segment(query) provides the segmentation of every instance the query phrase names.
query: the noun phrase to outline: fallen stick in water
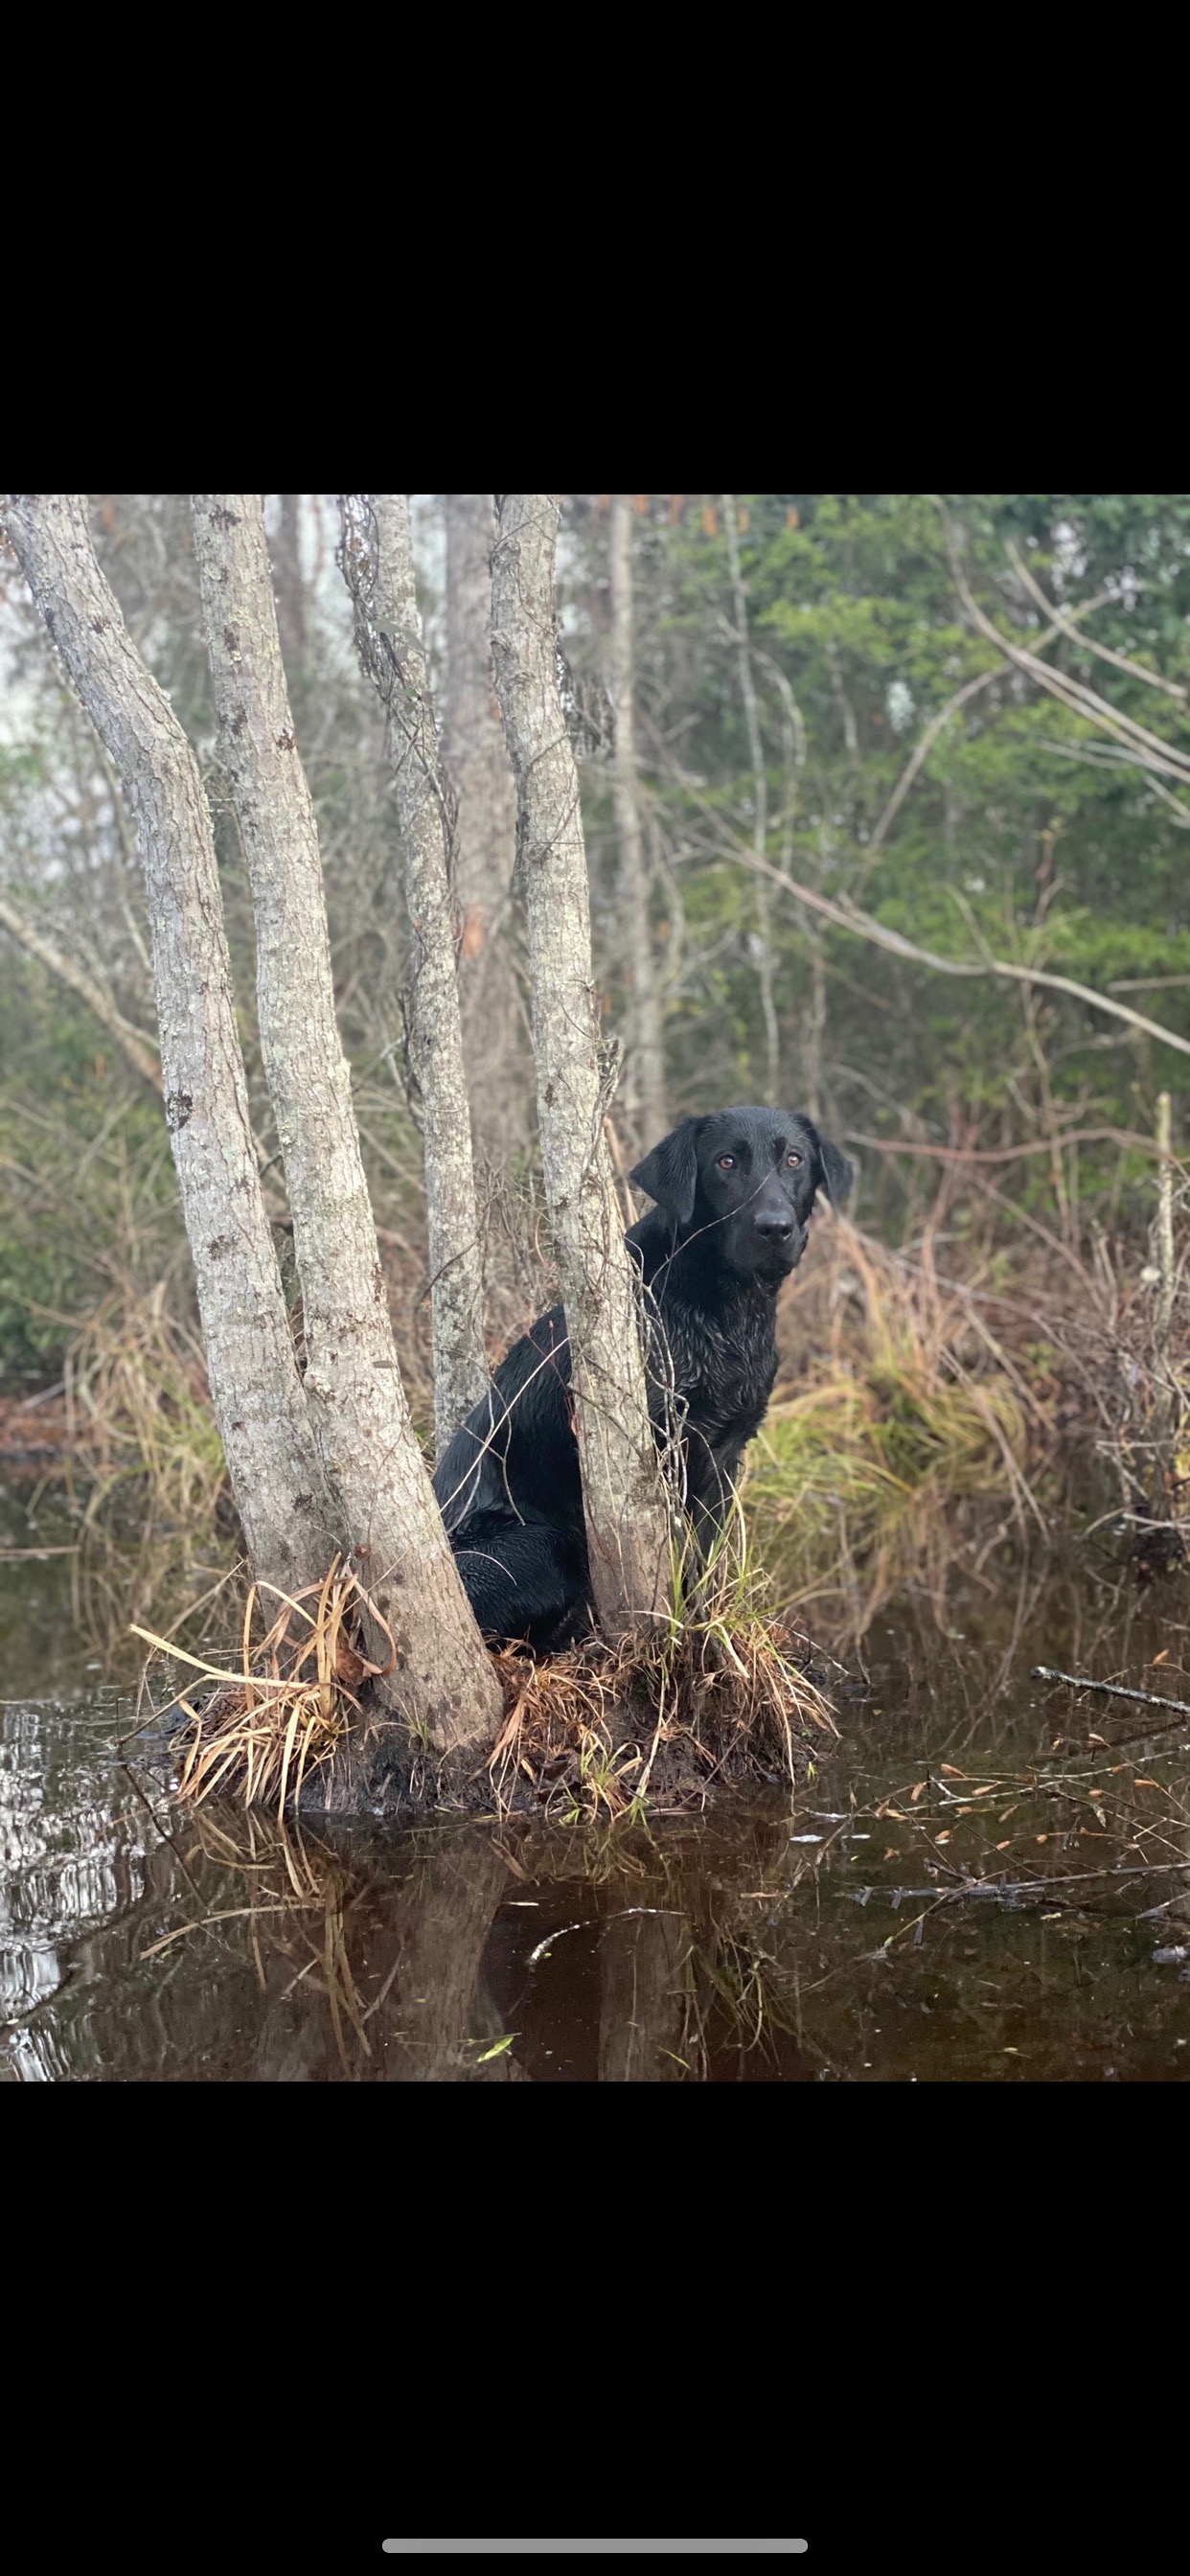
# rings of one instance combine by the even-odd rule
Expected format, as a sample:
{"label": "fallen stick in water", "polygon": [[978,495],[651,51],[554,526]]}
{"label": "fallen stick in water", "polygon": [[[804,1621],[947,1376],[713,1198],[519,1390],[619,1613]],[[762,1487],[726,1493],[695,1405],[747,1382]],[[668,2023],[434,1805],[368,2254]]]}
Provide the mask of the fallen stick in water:
{"label": "fallen stick in water", "polygon": [[1167,1708],[1183,1716],[1190,1717],[1190,1703],[1146,1691],[1072,1675],[1053,1668],[1039,1666],[1031,1669],[1030,1678],[1065,1684],[1077,1690],[1096,1691],[1151,1706]]}

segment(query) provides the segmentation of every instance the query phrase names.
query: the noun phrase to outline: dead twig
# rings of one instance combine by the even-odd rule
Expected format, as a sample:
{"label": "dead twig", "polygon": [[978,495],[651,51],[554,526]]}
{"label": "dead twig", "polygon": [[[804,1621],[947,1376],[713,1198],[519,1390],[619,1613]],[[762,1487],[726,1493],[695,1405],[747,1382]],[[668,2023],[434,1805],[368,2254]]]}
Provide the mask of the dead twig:
{"label": "dead twig", "polygon": [[1069,1674],[1054,1668],[1039,1666],[1031,1669],[1029,1678],[1064,1684],[1079,1691],[1095,1691],[1147,1705],[1170,1709],[1190,1719],[1190,1703],[1138,1689]]}

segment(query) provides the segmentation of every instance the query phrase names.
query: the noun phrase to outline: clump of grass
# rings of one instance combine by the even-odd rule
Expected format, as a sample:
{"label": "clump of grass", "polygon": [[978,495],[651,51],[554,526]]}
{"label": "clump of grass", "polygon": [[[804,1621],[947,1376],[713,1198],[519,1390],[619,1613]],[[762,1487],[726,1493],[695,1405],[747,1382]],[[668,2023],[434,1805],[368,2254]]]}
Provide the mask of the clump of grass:
{"label": "clump of grass", "polygon": [[60,1486],[82,1542],[72,1567],[72,1613],[109,1664],[120,1662],[131,1619],[151,1619],[160,1603],[191,1592],[199,1554],[202,1577],[219,1571],[233,1559],[239,1533],[223,1453],[211,1410],[205,1366],[196,1328],[180,1313],[168,1273],[146,1292],[125,1275],[83,1322],[74,1323],[63,1361],[64,1442],[61,1463],[44,1476],[36,1492]]}
{"label": "clump of grass", "polygon": [[954,1507],[971,1498],[998,1498],[1008,1506],[1005,1529],[1040,1514],[1026,1474],[1032,1453],[1052,1429],[1035,1371],[995,1336],[968,1287],[939,1285],[928,1240],[918,1264],[884,1251],[836,1220],[833,1264],[817,1284],[815,1333],[802,1317],[801,1386],[779,1391],[751,1454],[746,1490],[753,1541],[794,1585],[793,1599],[834,1630],[860,1635],[895,1584],[917,1575],[941,1528],[957,1543]]}
{"label": "clump of grass", "polygon": [[564,1820],[643,1816],[651,1792],[655,1803],[701,1802],[715,1779],[756,1777],[804,1780],[816,1744],[839,1733],[823,1690],[810,1674],[807,1641],[767,1611],[766,1581],[746,1554],[737,1522],[723,1535],[708,1566],[696,1569],[690,1552],[675,1562],[670,1606],[651,1640],[614,1645],[595,1638],[540,1663],[511,1648],[495,1657],[505,1689],[506,1720],[486,1766],[497,1806],[504,1811],[529,1799]]}
{"label": "clump of grass", "polygon": [[[251,1633],[258,1602],[272,1587],[253,1584],[245,1600],[239,1669],[219,1666],[138,1624],[132,1632],[214,1686],[201,1698],[179,1691],[168,1706],[182,1710],[180,1798],[196,1808],[217,1794],[272,1809],[280,1821],[299,1811],[304,1783],[335,1764],[402,1811],[421,1807],[522,1809],[569,1821],[644,1817],[647,1804],[702,1804],[713,1781],[761,1777],[796,1783],[806,1777],[815,1748],[839,1733],[804,1637],[769,1613],[766,1580],[748,1559],[733,1525],[705,1568],[688,1556],[675,1562],[670,1602],[651,1639],[612,1645],[594,1636],[568,1652],[538,1662],[514,1647],[492,1655],[506,1699],[504,1724],[488,1757],[465,1779],[452,1764],[435,1767],[407,1730],[377,1712],[369,1687],[395,1659],[391,1629],[337,1557],[322,1585],[292,1597],[276,1592],[280,1612],[262,1639]],[[363,1611],[386,1635],[394,1653],[384,1668],[368,1660],[360,1644]],[[385,1779],[372,1777],[383,1733]]]}
{"label": "clump of grass", "polygon": [[165,1278],[146,1294],[128,1286],[107,1296],[71,1339],[63,1368],[74,1459],[92,1484],[84,1520],[93,1526],[128,1490],[139,1521],[150,1515],[159,1527],[187,1530],[207,1527],[227,1486],[227,1470],[210,1403],[205,1364],[197,1336],[172,1312]]}
{"label": "clump of grass", "polygon": [[[1095,1432],[1094,1450],[1109,1468],[1119,1496],[1118,1531],[1127,1535],[1134,1570],[1143,1579],[1176,1574],[1190,1562],[1190,1397],[1190,1249],[1184,1224],[1189,1183],[1182,1167],[1176,1181],[1172,1160],[1160,1174],[1158,1211],[1149,1244],[1149,1259],[1141,1265],[1132,1249],[1095,1230],[1084,1298],[1050,1323],[1059,1354],[1082,1387]],[[1170,1099],[1161,1095],[1163,1136],[1168,1150]]]}
{"label": "clump of grass", "polygon": [[[244,1614],[240,1671],[223,1670],[139,1626],[133,1631],[158,1650],[185,1663],[217,1685],[202,1704],[180,1693],[172,1704],[184,1711],[186,1751],[177,1795],[197,1807],[217,1791],[234,1794],[245,1806],[270,1804],[283,1819],[288,1805],[298,1810],[304,1778],[332,1763],[356,1723],[367,1734],[367,1716],[358,1693],[367,1682],[391,1669],[396,1652],[391,1630],[353,1575],[336,1556],[322,1584],[290,1597],[257,1583],[249,1589]],[[368,1660],[359,1646],[359,1616],[363,1610],[388,1638],[393,1653],[385,1667]],[[252,1626],[258,1595],[272,1593],[282,1607],[262,1640],[253,1643]]]}

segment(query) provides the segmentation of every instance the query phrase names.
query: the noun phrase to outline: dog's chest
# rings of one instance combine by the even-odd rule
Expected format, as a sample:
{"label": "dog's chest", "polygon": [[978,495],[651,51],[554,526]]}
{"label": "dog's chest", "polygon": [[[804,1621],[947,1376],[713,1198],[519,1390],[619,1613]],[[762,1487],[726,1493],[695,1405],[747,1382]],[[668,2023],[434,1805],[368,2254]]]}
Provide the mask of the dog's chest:
{"label": "dog's chest", "polygon": [[709,1437],[728,1434],[737,1426],[756,1422],[765,1409],[775,1374],[777,1357],[772,1309],[767,1302],[744,1298],[719,1315],[693,1314],[681,1307],[664,1315],[676,1393],[685,1401],[688,1422]]}

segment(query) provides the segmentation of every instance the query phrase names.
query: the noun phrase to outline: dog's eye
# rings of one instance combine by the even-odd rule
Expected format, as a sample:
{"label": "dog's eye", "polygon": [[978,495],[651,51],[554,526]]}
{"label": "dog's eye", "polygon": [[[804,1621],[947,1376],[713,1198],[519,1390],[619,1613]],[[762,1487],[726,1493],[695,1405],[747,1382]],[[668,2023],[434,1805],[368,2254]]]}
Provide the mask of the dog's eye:
{"label": "dog's eye", "polygon": [[730,1155],[723,1155],[718,1158],[718,1168],[726,1172],[735,1168],[736,1157]]}
{"label": "dog's eye", "polygon": [[786,1156],[787,1164],[790,1168],[796,1168],[802,1165],[804,1157],[799,1153],[795,1152],[791,1152]]}

